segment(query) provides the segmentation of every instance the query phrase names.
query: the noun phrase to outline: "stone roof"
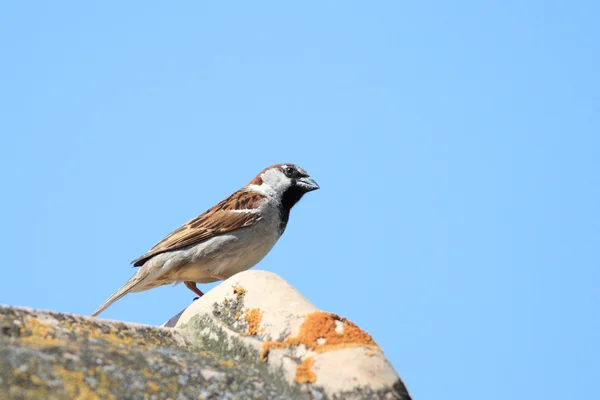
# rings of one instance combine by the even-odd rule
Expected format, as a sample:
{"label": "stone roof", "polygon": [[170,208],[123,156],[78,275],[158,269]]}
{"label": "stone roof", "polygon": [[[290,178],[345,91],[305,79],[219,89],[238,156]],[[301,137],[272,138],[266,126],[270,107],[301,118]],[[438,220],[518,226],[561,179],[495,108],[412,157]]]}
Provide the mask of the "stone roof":
{"label": "stone roof", "polygon": [[284,280],[275,274],[254,270],[238,274],[220,284],[161,327],[156,327],[46,311],[0,306],[0,398],[31,399],[327,399],[411,399],[406,388],[370,335],[345,318],[319,310]]}

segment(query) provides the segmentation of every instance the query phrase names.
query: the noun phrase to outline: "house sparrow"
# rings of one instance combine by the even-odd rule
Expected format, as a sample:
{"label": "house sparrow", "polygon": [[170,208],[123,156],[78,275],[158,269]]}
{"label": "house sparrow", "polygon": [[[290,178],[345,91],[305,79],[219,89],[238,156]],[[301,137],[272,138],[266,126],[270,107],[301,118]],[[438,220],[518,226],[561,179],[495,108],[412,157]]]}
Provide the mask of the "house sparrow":
{"label": "house sparrow", "polygon": [[257,264],[272,248],[285,230],[291,209],[307,192],[319,189],[318,185],[304,169],[292,164],[276,164],[265,169],[245,186],[199,216],[172,232],[145,254],[132,262],[135,267],[141,267],[124,285],[104,302],[91,316],[96,316],[127,293],[143,291],[167,284],[184,282],[187,287],[199,296],[204,294],[196,287],[196,283],[207,283],[226,279]]}

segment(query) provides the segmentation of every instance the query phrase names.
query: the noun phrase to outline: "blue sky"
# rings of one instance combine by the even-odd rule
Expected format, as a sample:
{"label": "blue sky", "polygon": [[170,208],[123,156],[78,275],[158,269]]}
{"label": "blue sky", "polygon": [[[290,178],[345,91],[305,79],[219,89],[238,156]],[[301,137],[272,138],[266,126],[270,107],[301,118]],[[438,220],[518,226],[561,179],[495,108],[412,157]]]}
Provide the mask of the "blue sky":
{"label": "blue sky", "polygon": [[[600,52],[597,2],[511,1],[340,2],[185,2],[158,4],[154,2],[3,2],[0,6],[0,169],[3,191],[0,200],[2,272],[0,303],[88,314],[132,275],[130,263],[169,232],[242,186],[264,167],[277,162],[296,162],[310,172],[323,188],[306,196],[293,210],[286,234],[257,268],[278,272],[320,308],[346,316],[374,335],[416,399],[556,399],[597,397],[599,345],[600,143]],[[189,303],[193,295],[181,285],[130,295],[110,307],[102,317],[159,325]]]}

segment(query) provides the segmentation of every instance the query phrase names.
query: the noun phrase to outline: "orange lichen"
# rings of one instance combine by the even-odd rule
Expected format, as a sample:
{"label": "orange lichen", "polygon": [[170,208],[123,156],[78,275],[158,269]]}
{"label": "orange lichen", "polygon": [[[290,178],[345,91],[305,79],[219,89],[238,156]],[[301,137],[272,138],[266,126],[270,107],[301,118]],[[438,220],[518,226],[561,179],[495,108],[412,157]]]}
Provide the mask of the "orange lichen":
{"label": "orange lichen", "polygon": [[[307,349],[319,352],[325,352],[342,348],[357,347],[365,347],[374,350],[380,350],[370,335],[348,320],[335,314],[319,311],[307,315],[304,321],[300,327],[298,335],[294,337],[289,336],[281,342],[264,342],[262,347],[261,360],[265,361],[271,348],[289,347],[296,345],[304,345]],[[336,330],[336,322],[342,326],[341,331]]]}
{"label": "orange lichen", "polygon": [[302,384],[303,383],[314,383],[317,377],[315,372],[312,369],[315,362],[314,358],[310,357],[307,357],[297,366],[295,375],[294,382]]}
{"label": "orange lichen", "polygon": [[[335,314],[320,311],[308,314],[300,328],[298,336],[294,338],[288,338],[289,344],[304,344],[308,349],[321,352],[342,348],[363,346],[368,348],[379,349],[370,335],[348,320]],[[336,321],[343,323],[343,330],[340,334],[336,330]],[[319,339],[326,339],[321,345]]]}
{"label": "orange lichen", "polygon": [[259,325],[262,319],[263,313],[260,309],[256,308],[251,309],[246,309],[245,312],[244,318],[247,322],[248,326],[247,334],[251,336],[257,335],[259,330]]}
{"label": "orange lichen", "polygon": [[267,341],[263,342],[262,349],[260,356],[260,361],[264,362],[267,360],[269,352],[272,349],[285,347],[285,342]]}

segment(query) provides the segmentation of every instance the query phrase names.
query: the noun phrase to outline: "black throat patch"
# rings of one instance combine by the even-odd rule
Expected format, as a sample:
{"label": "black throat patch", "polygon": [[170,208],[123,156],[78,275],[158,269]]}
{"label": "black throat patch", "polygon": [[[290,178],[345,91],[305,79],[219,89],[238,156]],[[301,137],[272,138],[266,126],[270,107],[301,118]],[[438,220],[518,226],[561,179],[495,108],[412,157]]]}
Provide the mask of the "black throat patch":
{"label": "black throat patch", "polygon": [[305,193],[306,192],[294,184],[295,182],[290,186],[283,194],[281,203],[279,209],[280,216],[281,220],[279,230],[280,235],[283,233],[287,225],[289,219],[290,211],[295,204],[300,200]]}

